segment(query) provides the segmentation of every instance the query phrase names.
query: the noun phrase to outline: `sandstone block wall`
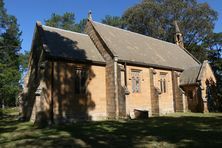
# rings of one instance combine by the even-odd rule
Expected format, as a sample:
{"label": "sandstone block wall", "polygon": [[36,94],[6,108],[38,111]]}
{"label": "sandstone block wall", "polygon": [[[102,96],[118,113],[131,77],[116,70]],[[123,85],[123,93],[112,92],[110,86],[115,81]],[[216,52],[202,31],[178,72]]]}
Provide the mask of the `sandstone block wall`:
{"label": "sandstone block wall", "polygon": [[151,115],[154,116],[159,116],[159,109],[160,111],[159,106],[159,96],[158,91],[155,86],[155,80],[154,78],[156,73],[154,69],[152,68],[149,69],[150,73],[150,87],[151,103],[151,112],[152,110]]}
{"label": "sandstone block wall", "polygon": [[111,55],[108,48],[105,44],[104,42],[95,30],[92,25],[91,22],[88,22],[86,26],[85,31],[90,37],[99,51],[101,55],[102,55],[106,62],[106,90],[107,110],[108,118],[114,119],[117,115],[117,104],[115,96],[117,92],[116,92],[114,67],[114,63],[115,63],[114,59]]}
{"label": "sandstone block wall", "polygon": [[[127,87],[130,93],[127,97],[126,100],[126,111],[127,115],[130,115],[133,119],[134,115],[134,109],[144,110],[148,110],[151,114],[151,98],[150,81],[150,75],[149,70],[148,68],[133,66],[127,66]],[[133,93],[132,90],[132,78],[131,71],[134,70],[140,70],[141,89],[141,92],[137,93]]]}
{"label": "sandstone block wall", "polygon": [[159,89],[160,91],[160,85],[161,73],[164,73],[165,74],[166,82],[166,93],[163,93],[159,94],[159,108],[160,114],[164,114],[174,112],[174,100],[173,95],[172,78],[171,71],[165,70],[163,70],[155,69],[156,73],[154,76],[154,83],[155,87]]}
{"label": "sandstone block wall", "polygon": [[[34,95],[34,99],[31,116],[31,121],[36,122],[42,122],[42,120],[47,123],[51,123],[51,62],[47,61],[45,61],[44,64],[44,68],[40,69],[39,69],[38,77],[39,79],[39,83],[37,83],[36,87],[32,93],[33,97]],[[38,64],[42,64],[41,62]],[[38,94],[36,93],[39,92]],[[38,67],[40,68],[40,66]]]}
{"label": "sandstone block wall", "polygon": [[126,86],[125,81],[125,70],[123,65],[119,64],[118,65],[118,69],[117,73],[118,81],[118,101],[119,113],[119,117],[121,118],[125,118],[126,116],[126,101],[125,86]]}
{"label": "sandstone block wall", "polygon": [[[72,121],[75,120],[99,120],[106,119],[107,115],[106,95],[105,74],[105,66],[97,66],[77,64],[60,62],[54,62],[54,81],[53,99],[54,105],[53,109],[54,113],[54,119],[59,121],[64,120]],[[83,68],[89,71],[87,82],[86,93],[82,94],[75,94],[75,78],[74,72],[76,68]]]}
{"label": "sandstone block wall", "polygon": [[184,112],[184,108],[183,97],[183,93],[180,87],[179,86],[179,76],[180,74],[178,72],[174,71],[172,71],[172,80],[173,92],[174,104],[174,108],[175,112]]}

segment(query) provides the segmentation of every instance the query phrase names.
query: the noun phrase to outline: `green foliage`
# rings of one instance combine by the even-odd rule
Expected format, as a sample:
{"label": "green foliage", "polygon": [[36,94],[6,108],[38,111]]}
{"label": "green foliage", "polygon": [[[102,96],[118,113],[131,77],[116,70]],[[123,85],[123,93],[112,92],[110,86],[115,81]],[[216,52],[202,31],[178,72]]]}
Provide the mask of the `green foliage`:
{"label": "green foliage", "polygon": [[196,51],[205,38],[208,34],[212,33],[214,27],[214,23],[217,19],[217,12],[210,8],[207,3],[199,3],[195,0],[180,0],[182,1],[174,0],[143,0],[142,2],[132,7],[125,11],[123,18],[125,20],[127,29],[136,32],[153,37],[167,41],[174,42],[173,33],[174,35],[175,30],[173,25],[173,21],[177,20],[179,22],[179,26],[184,36],[184,40],[185,46],[191,53],[201,61],[202,61],[201,57],[206,55],[205,51],[203,50]]}
{"label": "green foliage", "polygon": [[0,58],[1,56],[0,63],[0,102],[2,106],[6,105],[11,106],[11,105],[15,105],[15,99],[18,93],[19,89],[19,82],[21,75],[19,71],[19,53],[21,44],[21,40],[20,39],[21,33],[19,29],[19,26],[15,17],[11,15],[8,15],[5,8],[4,9],[4,4],[3,0],[0,0],[0,18],[1,22],[0,27],[1,25],[0,38]]}
{"label": "green foliage", "polygon": [[81,20],[80,21],[80,22],[76,24],[75,25],[75,31],[80,33],[84,33],[85,26],[87,22],[87,19],[83,19]]}
{"label": "green foliage", "polygon": [[87,21],[86,19],[81,20],[79,24],[75,22],[75,14],[71,12],[67,12],[62,15],[59,15],[54,13],[52,14],[50,19],[45,20],[45,24],[48,26],[59,28],[72,31],[76,32],[80,32],[80,33],[84,32],[84,28]]}
{"label": "green foliage", "polygon": [[30,52],[29,51],[25,51],[25,52],[20,54],[19,57],[20,68],[20,72],[22,73],[26,71],[28,67],[28,61]]}
{"label": "green foliage", "polygon": [[217,81],[217,100],[219,103],[219,110],[222,111],[222,33],[211,33],[213,34],[209,34],[205,39],[202,45],[203,47],[203,48],[207,49],[208,57],[209,62],[210,60],[211,66],[212,68],[216,77]]}
{"label": "green foliage", "polygon": [[30,53],[29,51],[25,51],[25,52],[19,54],[19,60],[20,66],[19,64],[19,69],[21,76],[19,83],[20,84],[20,88],[21,90],[24,83],[24,79],[26,74],[27,74],[28,70],[28,62]]}
{"label": "green foliage", "polygon": [[0,0],[0,33],[2,33],[2,29],[6,27],[6,22],[7,18],[6,9],[4,8],[4,4],[3,0]]}
{"label": "green foliage", "polygon": [[106,15],[104,19],[102,19],[102,23],[116,27],[123,28],[124,28],[125,24],[124,20],[120,17],[116,16],[114,16]]}
{"label": "green foliage", "polygon": [[207,50],[208,54],[208,60],[213,64],[211,65],[214,70],[215,68],[215,74],[219,76],[220,75],[222,75],[222,32],[220,33],[213,33],[208,35],[205,39],[202,45],[203,46],[205,46],[203,47],[209,50]]}
{"label": "green foliage", "polygon": [[55,14],[56,13],[53,13],[50,19],[46,20],[45,19],[45,23],[46,25],[58,28],[66,29],[67,30],[72,30],[72,32],[75,28],[75,17],[74,13],[70,13],[66,12],[63,16]]}

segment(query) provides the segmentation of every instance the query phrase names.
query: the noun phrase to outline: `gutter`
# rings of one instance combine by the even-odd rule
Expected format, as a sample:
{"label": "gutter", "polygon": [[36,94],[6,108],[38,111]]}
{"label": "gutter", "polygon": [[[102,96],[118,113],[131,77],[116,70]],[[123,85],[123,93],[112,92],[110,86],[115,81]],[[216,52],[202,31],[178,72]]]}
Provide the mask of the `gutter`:
{"label": "gutter", "polygon": [[62,61],[72,63],[87,64],[92,64],[101,66],[105,66],[106,64],[105,60],[104,62],[102,61],[95,61],[84,59],[75,59],[67,57],[62,57],[50,55],[50,53],[47,53],[47,57],[52,60],[57,61]]}
{"label": "gutter", "polygon": [[171,67],[167,66],[165,66],[154,64],[148,64],[143,62],[139,62],[127,60],[118,60],[119,63],[124,64],[135,66],[140,66],[150,68],[154,68],[166,70],[171,70],[180,71],[180,72],[184,71],[184,69]]}
{"label": "gutter", "polygon": [[191,86],[199,86],[198,82],[196,83],[185,84],[181,84],[178,86],[182,87]]}

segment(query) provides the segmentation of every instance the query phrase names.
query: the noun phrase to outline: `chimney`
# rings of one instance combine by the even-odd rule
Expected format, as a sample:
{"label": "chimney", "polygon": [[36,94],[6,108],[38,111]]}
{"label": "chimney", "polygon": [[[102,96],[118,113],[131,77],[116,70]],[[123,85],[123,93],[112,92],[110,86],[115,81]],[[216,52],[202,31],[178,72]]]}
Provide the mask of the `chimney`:
{"label": "chimney", "polygon": [[183,37],[182,33],[180,31],[177,21],[174,21],[175,30],[174,39],[176,44],[182,48],[184,48]]}
{"label": "chimney", "polygon": [[88,15],[88,20],[92,20],[92,12],[93,11],[89,10]]}

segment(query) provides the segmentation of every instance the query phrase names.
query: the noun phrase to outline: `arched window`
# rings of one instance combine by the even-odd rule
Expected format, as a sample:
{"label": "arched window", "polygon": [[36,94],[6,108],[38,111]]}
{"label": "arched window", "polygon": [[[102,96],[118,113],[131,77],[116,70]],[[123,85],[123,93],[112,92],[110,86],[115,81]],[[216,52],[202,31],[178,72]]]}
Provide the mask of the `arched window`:
{"label": "arched window", "polygon": [[135,93],[140,93],[141,91],[141,85],[140,72],[142,71],[138,70],[133,70],[131,71],[132,79],[132,92]]}
{"label": "arched window", "polygon": [[75,84],[75,93],[78,94],[85,94],[86,92],[86,87],[87,87],[86,85],[88,77],[88,71],[85,69],[76,68],[75,70],[75,74],[74,76],[75,82],[74,80]]}
{"label": "arched window", "polygon": [[161,93],[166,93],[167,91],[167,86],[166,77],[167,73],[160,73],[160,81],[159,79],[160,85],[160,89]]}

